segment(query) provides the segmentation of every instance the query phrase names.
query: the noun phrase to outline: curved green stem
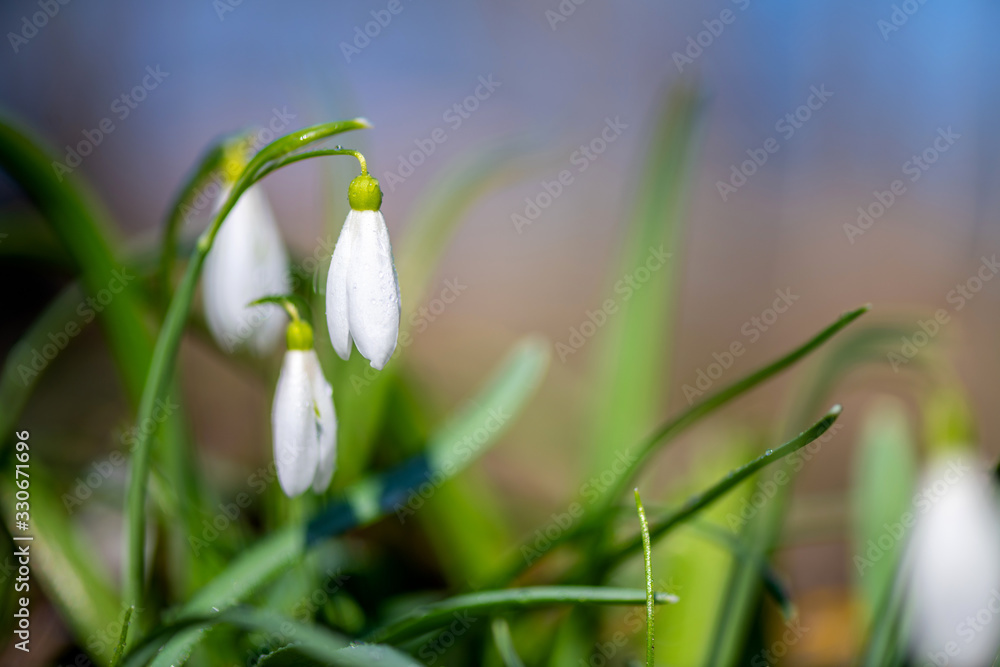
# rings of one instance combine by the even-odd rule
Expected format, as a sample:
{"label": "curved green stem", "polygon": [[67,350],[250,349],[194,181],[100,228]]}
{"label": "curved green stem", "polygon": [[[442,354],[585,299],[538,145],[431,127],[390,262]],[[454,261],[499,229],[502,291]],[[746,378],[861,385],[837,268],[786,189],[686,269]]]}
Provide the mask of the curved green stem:
{"label": "curved green stem", "polygon": [[[151,419],[157,400],[162,397],[168,385],[203,264],[221,225],[241,195],[254,181],[255,176],[272,161],[318,140],[342,132],[369,127],[366,121],[357,119],[318,125],[281,137],[263,148],[246,166],[237,179],[211,224],[199,239],[176,293],[171,301],[155,346],[144,386],[137,416],[137,423],[142,424]],[[145,429],[139,429],[131,469],[126,501],[125,599],[127,604],[142,608],[143,598],[145,531],[146,527],[145,504],[149,467],[151,440]]]}
{"label": "curved green stem", "polygon": [[304,152],[286,156],[266,166],[253,180],[255,182],[260,180],[271,173],[288,165],[307,159],[318,157],[344,155],[348,155],[353,156],[359,160],[363,174],[368,172],[365,159],[359,151],[352,149],[337,149],[326,149]]}

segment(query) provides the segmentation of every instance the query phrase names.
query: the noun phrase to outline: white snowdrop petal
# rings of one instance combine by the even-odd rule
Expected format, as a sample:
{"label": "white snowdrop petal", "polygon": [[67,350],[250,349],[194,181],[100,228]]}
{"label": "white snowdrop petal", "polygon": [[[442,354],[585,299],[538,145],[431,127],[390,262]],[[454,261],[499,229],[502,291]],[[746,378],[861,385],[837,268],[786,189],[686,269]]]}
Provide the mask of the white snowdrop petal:
{"label": "white snowdrop petal", "polygon": [[313,481],[318,461],[318,435],[316,425],[316,406],[313,399],[313,385],[310,370],[313,364],[319,365],[314,351],[290,350],[285,355],[276,389],[272,413],[273,442],[275,462],[280,486],[289,497],[297,496],[307,490]]}
{"label": "white snowdrop petal", "polygon": [[348,214],[333,252],[327,279],[326,296],[326,311],[328,330],[334,350],[345,361],[350,357],[352,341],[348,315],[347,280],[351,257],[351,247],[357,230],[356,212],[352,210]]}
{"label": "white snowdrop petal", "polygon": [[[242,195],[219,230],[205,263],[203,279],[206,318],[214,337],[221,347],[231,352],[246,346],[259,355],[269,352],[281,338],[285,319],[280,307],[273,305],[247,307],[247,303],[268,295],[286,293],[290,290],[290,281],[288,257],[272,212],[265,196],[259,186],[253,186]],[[225,191],[218,200],[217,209],[226,195]]]}
{"label": "white snowdrop petal", "polygon": [[398,282],[392,256],[388,233],[383,216],[380,211],[355,211],[358,227],[357,236],[351,250],[351,262],[348,274],[348,314],[351,333],[360,353],[369,360],[373,368],[382,369],[394,351],[397,341],[400,312],[400,302]]}
{"label": "white snowdrop petal", "polygon": [[[1000,517],[995,486],[989,477],[968,460],[956,459],[938,464],[929,471],[916,509],[918,516],[908,548],[912,569],[909,576],[909,599],[912,611],[912,640],[917,657],[944,656],[946,664],[959,667],[991,664],[1000,646]],[[978,618],[975,629],[968,623],[970,618]],[[947,651],[956,646],[960,649],[956,655]]]}
{"label": "white snowdrop petal", "polygon": [[312,394],[316,410],[318,462],[312,486],[313,490],[318,493],[324,492],[328,487],[335,469],[336,459],[336,435],[337,423],[334,405],[332,397],[332,388],[325,378],[317,356],[314,351],[310,351],[313,359],[311,373]]}

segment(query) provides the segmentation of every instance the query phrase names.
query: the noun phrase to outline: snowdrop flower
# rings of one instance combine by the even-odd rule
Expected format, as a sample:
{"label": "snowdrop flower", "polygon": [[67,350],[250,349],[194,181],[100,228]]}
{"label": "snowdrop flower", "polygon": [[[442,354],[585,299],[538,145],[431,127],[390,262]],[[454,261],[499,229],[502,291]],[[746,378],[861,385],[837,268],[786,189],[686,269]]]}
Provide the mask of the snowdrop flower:
{"label": "snowdrop flower", "polygon": [[907,558],[911,569],[907,574],[908,601],[911,606],[911,642],[915,657],[920,664],[929,659],[934,664],[958,666],[991,665],[1000,645],[1000,513],[994,481],[967,459],[956,458],[948,461],[940,461],[929,470],[924,491],[916,497],[917,520],[908,548]]}
{"label": "snowdrop flower", "polygon": [[[249,303],[266,295],[287,293],[291,290],[288,256],[266,196],[258,184],[244,192],[223,223],[205,260],[203,283],[205,314],[209,328],[218,344],[230,353],[245,346],[259,356],[272,350],[280,339],[284,322],[280,307],[270,304],[247,307]],[[221,206],[229,192],[225,189],[217,201],[216,209]]]}
{"label": "snowdrop flower", "polygon": [[333,347],[342,360],[350,357],[352,339],[362,356],[369,360],[372,367],[381,371],[396,348],[400,314],[400,299],[398,282],[385,220],[380,210],[382,194],[377,180],[368,174],[363,165],[362,174],[353,180],[349,188],[350,209],[334,250],[328,275],[326,295],[327,321]]}
{"label": "snowdrop flower", "polygon": [[325,378],[313,345],[313,333],[309,324],[292,315],[294,320],[287,327],[288,350],[285,355],[276,389],[272,411],[273,446],[279,484],[286,495],[292,497],[300,495],[311,486],[314,492],[321,493],[329,486],[334,471],[336,456],[336,432],[337,424],[332,397],[332,388]]}

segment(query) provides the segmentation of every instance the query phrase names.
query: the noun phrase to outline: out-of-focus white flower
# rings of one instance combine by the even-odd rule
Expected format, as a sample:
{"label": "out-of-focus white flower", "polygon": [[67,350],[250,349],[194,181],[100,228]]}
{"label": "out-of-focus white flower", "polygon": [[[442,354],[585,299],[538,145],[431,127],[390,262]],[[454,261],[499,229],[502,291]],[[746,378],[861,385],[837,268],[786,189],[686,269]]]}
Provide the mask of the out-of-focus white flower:
{"label": "out-of-focus white flower", "polygon": [[334,251],[328,275],[326,296],[327,322],[332,344],[338,355],[345,360],[350,357],[352,338],[360,353],[370,362],[373,368],[381,370],[390,358],[396,346],[399,326],[400,310],[399,286],[393,260],[390,242],[384,218],[380,211],[382,196],[377,180],[365,172],[353,180],[349,189],[349,201],[351,206]]}
{"label": "out-of-focus white flower", "polygon": [[[204,304],[207,323],[218,344],[230,353],[245,346],[259,356],[272,350],[280,339],[285,319],[279,306],[268,304],[247,307],[249,303],[265,296],[290,292],[290,280],[288,256],[266,196],[258,184],[244,192],[223,223],[205,260],[203,282]],[[217,203],[217,210],[228,193],[224,190]]]}
{"label": "out-of-focus white flower", "polygon": [[276,389],[272,411],[273,445],[278,480],[283,492],[292,498],[311,488],[318,493],[325,491],[330,482],[335,468],[337,423],[332,396],[332,388],[325,378],[313,346],[311,326],[303,322],[293,321],[288,328],[289,349],[285,356]]}
{"label": "out-of-focus white flower", "polygon": [[995,485],[992,478],[967,459],[955,458],[935,463],[927,473],[923,492],[917,498],[918,517],[908,547],[907,597],[911,618],[911,646],[919,665],[930,659],[931,664],[978,667],[992,664],[1000,645],[1000,512]]}

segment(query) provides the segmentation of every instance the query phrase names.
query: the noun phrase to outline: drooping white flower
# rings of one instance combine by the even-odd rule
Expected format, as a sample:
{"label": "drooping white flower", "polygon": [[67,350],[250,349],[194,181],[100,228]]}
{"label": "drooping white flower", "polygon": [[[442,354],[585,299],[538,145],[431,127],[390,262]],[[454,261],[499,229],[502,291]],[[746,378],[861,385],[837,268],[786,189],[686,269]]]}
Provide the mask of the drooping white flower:
{"label": "drooping white flower", "polygon": [[[247,307],[249,303],[265,296],[290,292],[290,279],[288,255],[266,197],[259,185],[254,185],[244,192],[223,223],[205,260],[203,280],[204,304],[207,323],[218,344],[229,352],[245,347],[260,356],[273,349],[280,339],[285,319],[279,306],[268,304]],[[217,202],[217,209],[228,193],[224,191]]]}
{"label": "drooping white flower", "polygon": [[382,196],[377,180],[365,172],[353,180],[349,189],[349,201],[351,206],[334,251],[328,275],[326,296],[327,322],[332,344],[338,355],[345,360],[350,356],[352,340],[373,368],[382,370],[396,348],[400,315],[400,294],[387,228],[380,208]]}
{"label": "drooping white flower", "polygon": [[991,478],[968,460],[956,458],[936,463],[928,472],[923,490],[917,497],[917,521],[908,547],[907,598],[911,613],[911,645],[919,665],[930,659],[935,664],[958,666],[991,665],[1000,645],[1000,512],[995,485]]}
{"label": "drooping white flower", "polygon": [[330,384],[326,381],[312,342],[311,328],[306,323],[293,321],[288,328],[289,349],[284,358],[274,398],[272,413],[273,445],[278,480],[283,492],[292,498],[311,488],[318,493],[324,492],[329,485],[335,468],[337,423]]}

